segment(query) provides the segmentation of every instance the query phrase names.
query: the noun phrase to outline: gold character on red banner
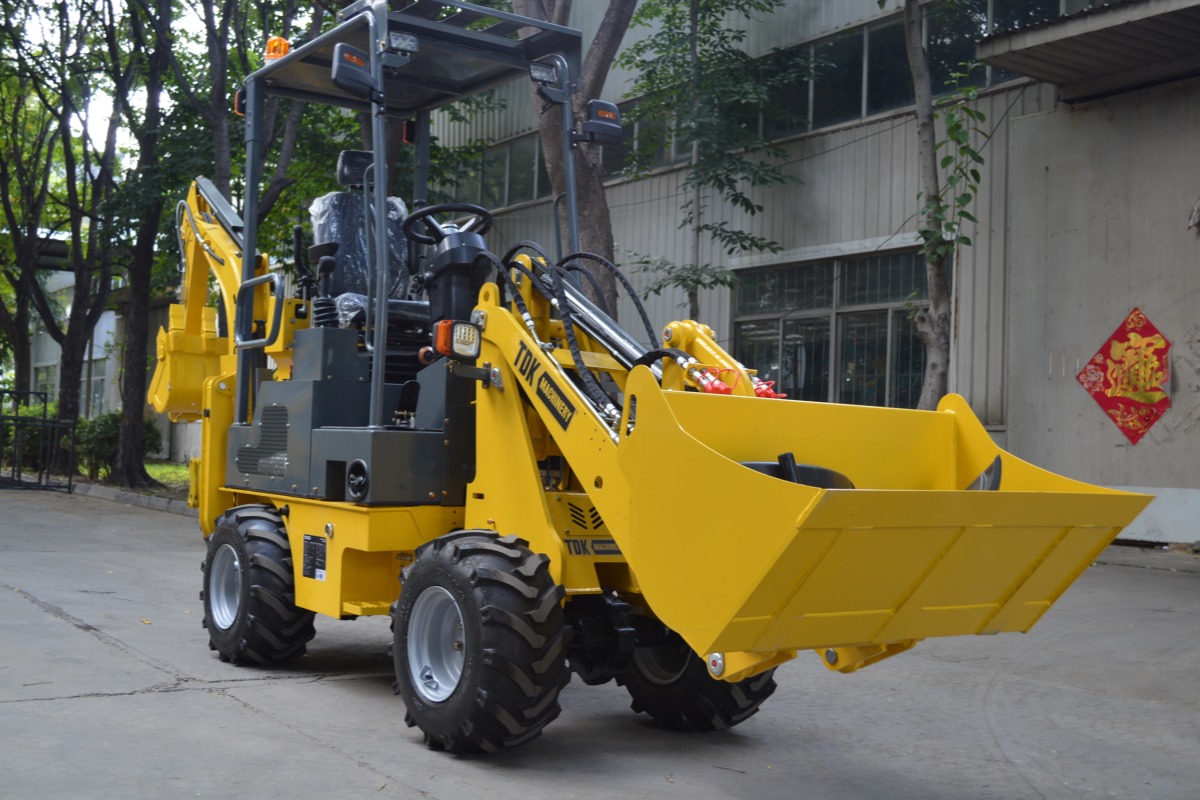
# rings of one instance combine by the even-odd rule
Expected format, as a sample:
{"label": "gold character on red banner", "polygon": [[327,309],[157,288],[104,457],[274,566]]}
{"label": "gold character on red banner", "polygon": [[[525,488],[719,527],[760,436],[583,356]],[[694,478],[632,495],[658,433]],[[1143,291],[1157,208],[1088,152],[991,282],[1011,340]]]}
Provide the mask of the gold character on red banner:
{"label": "gold character on red banner", "polygon": [[1077,375],[1077,380],[1101,407],[1131,443],[1136,444],[1170,406],[1169,387],[1169,352],[1171,345],[1140,309],[1135,308]]}

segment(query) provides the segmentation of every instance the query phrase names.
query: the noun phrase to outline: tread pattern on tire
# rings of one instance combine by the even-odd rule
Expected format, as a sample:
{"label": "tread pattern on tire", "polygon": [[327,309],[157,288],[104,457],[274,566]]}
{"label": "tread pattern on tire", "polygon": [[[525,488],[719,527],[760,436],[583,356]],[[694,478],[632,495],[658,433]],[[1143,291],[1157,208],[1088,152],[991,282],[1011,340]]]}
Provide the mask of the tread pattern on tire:
{"label": "tread pattern on tire", "polygon": [[282,519],[276,510],[268,506],[253,505],[233,508],[219,518],[214,532],[209,538],[209,556],[201,567],[206,572],[200,599],[205,602],[212,552],[228,538],[240,540],[240,553],[244,558],[243,569],[248,578],[237,618],[227,631],[222,631],[211,622],[206,601],[203,625],[210,633],[210,649],[216,650],[221,660],[238,664],[276,664],[298,657],[306,652],[307,643],[315,636],[314,613],[295,607],[295,581],[290,547]]}
{"label": "tread pattern on tire", "polygon": [[529,551],[527,541],[513,536],[500,537],[488,531],[461,531],[443,536],[417,549],[414,563],[405,570],[403,583],[417,593],[429,584],[423,574],[439,573],[464,591],[459,603],[465,619],[474,615],[478,622],[478,638],[473,644],[468,636],[468,657],[478,660],[451,697],[442,703],[429,703],[414,692],[408,672],[404,616],[415,600],[403,593],[393,608],[397,689],[407,704],[406,724],[420,727],[429,748],[459,753],[494,752],[515,747],[534,738],[561,713],[557,695],[571,678],[566,661],[566,633],[561,604],[565,590],[550,577],[548,557]]}
{"label": "tread pattern on tire", "polygon": [[773,679],[774,669],[735,683],[715,680],[709,676],[704,660],[693,653],[681,674],[670,684],[662,685],[646,679],[635,664],[631,664],[629,671],[616,677],[618,684],[624,686],[631,696],[633,712],[648,714],[656,727],[672,730],[706,732],[727,729],[743,722],[757,712],[763,702],[773,694],[777,686]]}

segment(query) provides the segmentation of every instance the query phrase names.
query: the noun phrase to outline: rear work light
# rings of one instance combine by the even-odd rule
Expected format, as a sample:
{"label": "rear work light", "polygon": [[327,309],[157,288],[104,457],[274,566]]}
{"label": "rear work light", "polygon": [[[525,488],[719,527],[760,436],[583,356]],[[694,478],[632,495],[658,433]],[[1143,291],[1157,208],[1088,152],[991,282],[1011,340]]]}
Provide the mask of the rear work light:
{"label": "rear work light", "polygon": [[434,348],[440,354],[449,358],[458,358],[468,360],[474,360],[480,355],[481,337],[479,328],[469,322],[449,320],[442,320],[435,325]]}

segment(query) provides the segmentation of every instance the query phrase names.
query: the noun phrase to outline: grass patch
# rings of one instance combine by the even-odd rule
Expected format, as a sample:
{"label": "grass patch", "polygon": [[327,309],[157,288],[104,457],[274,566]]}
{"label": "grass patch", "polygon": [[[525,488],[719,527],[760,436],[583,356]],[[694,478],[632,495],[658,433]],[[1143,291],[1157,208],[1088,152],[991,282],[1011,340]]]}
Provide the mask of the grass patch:
{"label": "grass patch", "polygon": [[150,476],[173,491],[182,491],[185,495],[189,487],[190,475],[189,465],[166,462],[146,462],[145,467]]}

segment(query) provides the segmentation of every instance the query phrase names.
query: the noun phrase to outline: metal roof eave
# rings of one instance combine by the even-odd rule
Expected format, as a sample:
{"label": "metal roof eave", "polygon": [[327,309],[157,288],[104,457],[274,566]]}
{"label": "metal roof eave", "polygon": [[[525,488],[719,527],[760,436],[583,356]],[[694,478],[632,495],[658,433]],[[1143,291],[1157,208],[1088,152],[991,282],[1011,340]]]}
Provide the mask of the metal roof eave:
{"label": "metal roof eave", "polygon": [[985,63],[1059,86],[1059,97],[1066,102],[1076,102],[1100,96],[1200,74],[1200,0],[1139,0],[1090,10],[1008,34],[992,36],[979,43],[976,56]]}

